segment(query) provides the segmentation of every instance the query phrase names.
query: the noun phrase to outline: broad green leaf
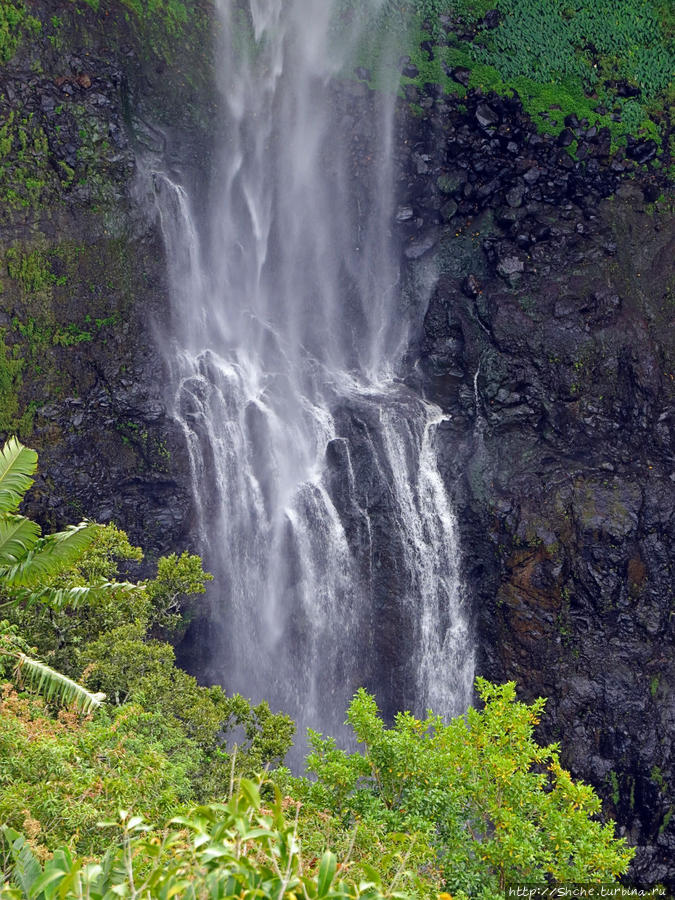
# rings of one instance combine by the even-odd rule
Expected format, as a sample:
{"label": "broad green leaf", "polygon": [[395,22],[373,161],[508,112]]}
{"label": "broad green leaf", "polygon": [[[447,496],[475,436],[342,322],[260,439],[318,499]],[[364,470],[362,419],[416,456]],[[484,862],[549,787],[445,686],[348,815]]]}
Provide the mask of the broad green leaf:
{"label": "broad green leaf", "polygon": [[16,437],[11,437],[0,451],[0,512],[12,512],[17,509],[24,495],[33,483],[32,476],[37,468],[37,453],[21,444]]}
{"label": "broad green leaf", "polygon": [[37,897],[50,885],[56,882],[60,882],[68,874],[67,871],[56,867],[49,867],[44,873],[33,882],[30,896],[33,898]]}
{"label": "broad green leaf", "polygon": [[33,590],[26,588],[15,591],[14,597],[16,603],[22,603],[27,607],[38,603],[57,611],[67,608],[75,611],[82,603],[91,602],[119,593],[128,593],[132,591],[143,590],[136,584],[125,582],[110,582],[106,581],[97,584],[64,588],[45,587],[41,589]]}
{"label": "broad green leaf", "polygon": [[[33,884],[42,873],[42,867],[27,844],[24,837],[14,832],[15,837],[10,846],[13,864],[12,874],[14,879],[20,886],[25,896],[30,896]],[[10,829],[3,829],[4,836],[9,837]]]}
{"label": "broad green leaf", "polygon": [[32,551],[41,535],[41,529],[36,523],[22,516],[7,513],[0,515],[0,576],[3,568],[13,566],[25,558],[28,553]]}
{"label": "broad green leaf", "polygon": [[105,699],[105,694],[90,692],[76,682],[68,678],[45,664],[31,658],[22,653],[17,653],[16,677],[26,682],[48,700],[53,700],[63,705],[73,706],[81,712],[86,714],[98,707]]}
{"label": "broad green leaf", "polygon": [[319,868],[317,888],[318,890],[318,897],[324,897],[329,891],[337,869],[337,860],[335,854],[327,850],[323,856]]}
{"label": "broad green leaf", "polygon": [[240,783],[240,787],[242,792],[249,802],[251,807],[252,807],[256,810],[260,808],[260,794],[256,785],[248,779],[242,778]]}
{"label": "broad green leaf", "polygon": [[96,533],[95,526],[89,523],[83,522],[64,531],[45,537],[15,565],[7,567],[4,573],[5,580],[13,587],[31,587],[73,565],[92,542]]}

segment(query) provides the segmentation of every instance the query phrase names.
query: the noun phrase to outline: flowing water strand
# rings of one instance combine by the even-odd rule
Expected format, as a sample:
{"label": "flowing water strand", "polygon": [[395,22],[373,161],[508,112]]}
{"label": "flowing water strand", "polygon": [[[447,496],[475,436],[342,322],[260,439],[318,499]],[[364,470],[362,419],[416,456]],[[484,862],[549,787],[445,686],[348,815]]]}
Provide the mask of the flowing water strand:
{"label": "flowing water strand", "polygon": [[208,628],[201,628],[197,669],[227,688],[285,710],[297,719],[301,736],[306,725],[339,734],[349,697],[362,684],[375,691],[388,715],[407,705],[422,713],[429,704],[441,714],[457,712],[468,702],[473,667],[468,622],[461,588],[455,522],[436,463],[435,436],[441,413],[403,385],[405,351],[421,311],[411,312],[400,291],[398,263],[390,236],[394,195],[392,157],[395,92],[367,93],[341,75],[382,4],[366,0],[341,19],[345,0],[219,0],[220,42],[217,61],[222,100],[214,128],[218,135],[205,200],[192,198],[178,177],[155,168],[151,179],[169,261],[172,295],[164,345],[169,366],[172,410],[185,435],[194,487],[196,524],[206,565],[214,573]]}

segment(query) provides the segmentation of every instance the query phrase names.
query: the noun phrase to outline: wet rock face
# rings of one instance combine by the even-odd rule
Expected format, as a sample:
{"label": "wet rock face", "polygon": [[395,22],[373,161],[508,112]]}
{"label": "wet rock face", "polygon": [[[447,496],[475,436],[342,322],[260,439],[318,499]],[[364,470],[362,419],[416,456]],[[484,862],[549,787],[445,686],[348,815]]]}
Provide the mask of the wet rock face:
{"label": "wet rock face", "polygon": [[[40,473],[30,498],[30,512],[46,525],[57,528],[85,517],[118,523],[152,555],[187,543],[191,512],[188,469],[184,442],[168,412],[155,326],[166,317],[168,292],[163,245],[150,209],[138,189],[138,153],[161,153],[170,125],[165,114],[163,128],[146,124],[159,119],[158,77],[152,60],[139,57],[138,37],[129,30],[122,12],[113,10],[103,31],[93,10],[77,10],[56,0],[39,0],[30,8],[45,24],[39,36],[24,45],[9,64],[0,68],[0,106],[5,156],[0,179],[0,323],[7,345],[24,358],[22,377],[16,388],[18,410],[31,409],[30,417],[18,426],[23,440],[39,451]],[[175,142],[194,151],[201,135],[193,129],[188,140]],[[44,36],[57,20],[59,35]]]}
{"label": "wet rock face", "polygon": [[[672,429],[673,425],[672,264],[675,248],[669,209],[646,206],[649,186],[622,185],[598,133],[585,139],[596,165],[582,165],[561,153],[580,123],[568,122],[557,141],[528,132],[517,110],[483,99],[459,116],[436,102],[427,120],[413,126],[401,155],[398,203],[414,214],[393,224],[404,248],[422,246],[425,234],[435,234],[434,244],[423,254],[406,253],[410,285],[435,283],[414,358],[416,386],[451,416],[438,433],[443,473],[455,501],[462,537],[466,581],[472,590],[479,624],[480,673],[495,680],[516,679],[523,698],[549,697],[540,738],[561,741],[564,761],[577,776],[593,783],[630,842],[639,847],[632,873],[641,880],[673,884],[675,852],[672,739],[675,732],[672,591],[673,501]],[[451,195],[457,209],[445,223],[440,209]],[[419,174],[413,155],[426,155],[427,173]]]}

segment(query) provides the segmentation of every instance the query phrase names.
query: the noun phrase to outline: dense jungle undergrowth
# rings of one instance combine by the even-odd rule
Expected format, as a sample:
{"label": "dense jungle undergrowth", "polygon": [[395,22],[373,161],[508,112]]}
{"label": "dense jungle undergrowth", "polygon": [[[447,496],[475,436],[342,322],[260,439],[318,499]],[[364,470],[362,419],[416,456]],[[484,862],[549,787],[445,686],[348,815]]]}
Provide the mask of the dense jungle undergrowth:
{"label": "dense jungle undergrowth", "polygon": [[17,511],[37,469],[37,454],[11,438],[0,453],[0,675],[4,681],[0,703],[0,862],[4,879],[0,895],[7,898],[98,897],[322,897],[437,896],[493,898],[514,881],[612,881],[626,872],[633,853],[601,817],[600,801],[591,787],[574,781],[560,765],[557,745],[540,746],[533,735],[546,702],[519,703],[514,685],[476,681],[478,705],[448,723],[431,713],[422,721],[404,711],[387,727],[373,697],[359,690],[346,713],[361,751],[342,752],[332,738],[311,732],[306,778],[294,777],[282,764],[295,730],[289,718],[217,687],[203,687],[176,666],[170,638],[183,631],[208,578],[197,556],[173,554],[159,560],[156,577],[136,582],[118,580],[120,564],[129,572],[142,555],[115,526],[84,522],[50,535]]}

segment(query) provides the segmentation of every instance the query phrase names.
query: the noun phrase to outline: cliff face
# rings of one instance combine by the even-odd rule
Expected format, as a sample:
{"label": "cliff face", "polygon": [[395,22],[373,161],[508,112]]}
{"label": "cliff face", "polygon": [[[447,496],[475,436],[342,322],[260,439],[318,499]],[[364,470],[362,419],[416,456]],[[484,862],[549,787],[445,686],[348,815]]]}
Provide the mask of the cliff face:
{"label": "cliff face", "polygon": [[556,141],[535,136],[513,103],[473,96],[461,116],[438,100],[406,145],[402,160],[400,228],[404,254],[412,260],[408,279],[415,285],[438,276],[419,340],[412,381],[450,416],[440,434],[444,475],[455,500],[462,539],[466,579],[474,600],[481,673],[495,680],[515,679],[527,697],[549,697],[541,736],[561,742],[566,765],[597,788],[639,852],[633,869],[642,879],[672,881],[675,840],[672,823],[673,650],[672,573],[673,520],[672,445],[673,360],[672,332],[674,239],[671,202],[650,203],[651,181],[619,183],[607,152],[588,140],[592,170],[566,157]]}
{"label": "cliff face", "polygon": [[[138,21],[121,2],[102,5],[66,0],[47,0],[24,7],[23,41],[0,75],[0,431],[20,434],[40,451],[41,480],[33,497],[32,513],[55,524],[84,516],[121,522],[152,551],[184,541],[189,525],[189,505],[181,441],[167,415],[156,335],[166,304],[166,269],[162,243],[138,174],[138,159],[161,155],[169,166],[172,161],[167,145],[189,146],[193,153],[203,152],[209,105],[209,56],[196,53],[197,44],[205,49],[206,19],[197,18],[172,40],[158,11],[152,21]],[[169,65],[177,70],[167,79]]]}
{"label": "cliff face", "polygon": [[[471,93],[461,102],[418,96],[417,116],[401,104],[397,150],[399,205],[396,222],[411,301],[429,306],[411,350],[409,385],[439,405],[448,415],[439,432],[443,473],[455,503],[462,538],[465,578],[474,605],[481,674],[495,680],[515,678],[524,697],[549,697],[541,738],[560,740],[568,767],[595,785],[639,852],[634,874],[651,882],[675,880],[673,822],[673,634],[672,349],[667,336],[673,307],[671,207],[652,174],[630,181],[631,160],[610,158],[608,134],[571,120],[567,126],[577,147],[575,159],[564,149],[569,140],[539,137],[516,103]],[[42,482],[32,513],[59,525],[84,515],[118,522],[153,552],[185,545],[190,535],[190,493],[184,445],[167,411],[157,330],[167,309],[166,263],[156,224],[139,184],[137,159],[158,157],[169,167],[179,147],[182,166],[199,171],[209,148],[210,75],[198,19],[162,50],[120,1],[99,12],[70,0],[41,0],[30,7],[42,26],[0,72],[0,192],[0,431],[18,431],[40,451]],[[353,84],[349,101],[356,119],[367,88]],[[354,141],[354,166],[368,165],[367,141]],[[633,159],[645,159],[653,148],[634,145]]]}

